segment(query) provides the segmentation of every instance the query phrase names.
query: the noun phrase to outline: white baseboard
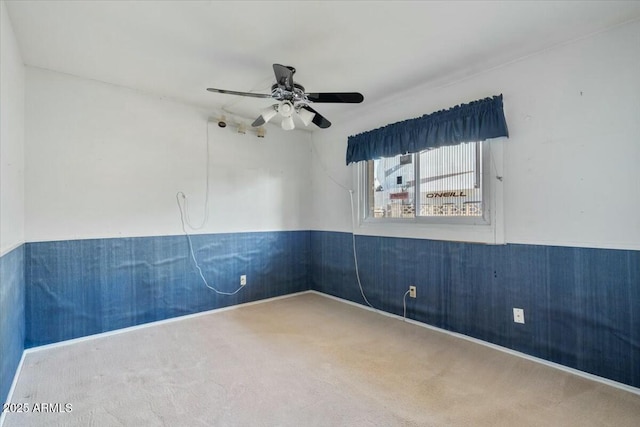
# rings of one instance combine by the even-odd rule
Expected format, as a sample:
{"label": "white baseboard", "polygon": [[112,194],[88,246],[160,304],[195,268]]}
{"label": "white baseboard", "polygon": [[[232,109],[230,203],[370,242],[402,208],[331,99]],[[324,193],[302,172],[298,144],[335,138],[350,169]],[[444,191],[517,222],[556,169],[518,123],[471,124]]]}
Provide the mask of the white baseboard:
{"label": "white baseboard", "polygon": [[[7,403],[11,401],[25,358],[28,354],[53,348],[71,345],[76,343],[119,334],[150,327],[216,313],[293,297],[306,294],[314,294],[370,311],[415,325],[491,348],[505,353],[541,364],[594,381],[635,394],[640,396],[640,388],[635,387],[549,361],[507,348],[458,333],[450,331],[411,319],[405,319],[401,316],[379,310],[357,303],[317,291],[309,290],[230,306],[143,324],[92,335],[40,346],[24,350],[12,382],[7,399]],[[0,427],[4,424],[5,413],[0,416]]]}
{"label": "white baseboard", "polygon": [[312,290],[307,292],[312,293],[366,310],[371,311],[415,325],[462,339],[478,344],[512,355],[538,363],[569,373],[594,381],[610,386],[638,395],[640,395],[640,389],[632,386],[569,367],[504,347],[462,334],[443,329],[411,319],[405,319],[401,316],[372,308],[362,304],[357,303],[317,291]]}
{"label": "white baseboard", "polygon": [[295,293],[234,305],[200,312],[151,322],[123,328],[72,339],[25,349],[24,353],[28,354],[53,348],[71,345],[76,343],[124,333],[149,327],[183,320],[207,315],[209,314],[232,310],[253,305],[265,303],[277,300],[284,299],[312,292],[313,291],[304,291]]}

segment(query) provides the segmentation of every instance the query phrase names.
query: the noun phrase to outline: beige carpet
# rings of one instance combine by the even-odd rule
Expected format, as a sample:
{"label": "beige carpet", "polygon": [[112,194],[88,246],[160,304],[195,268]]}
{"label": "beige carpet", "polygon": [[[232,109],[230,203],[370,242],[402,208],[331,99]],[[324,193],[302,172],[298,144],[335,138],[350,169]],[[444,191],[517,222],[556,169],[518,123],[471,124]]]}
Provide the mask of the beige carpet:
{"label": "beige carpet", "polygon": [[420,426],[640,426],[640,396],[467,341],[427,329],[314,294],[303,295],[177,321],[27,354],[12,401],[16,403],[71,403],[72,412],[8,414],[3,426]]}

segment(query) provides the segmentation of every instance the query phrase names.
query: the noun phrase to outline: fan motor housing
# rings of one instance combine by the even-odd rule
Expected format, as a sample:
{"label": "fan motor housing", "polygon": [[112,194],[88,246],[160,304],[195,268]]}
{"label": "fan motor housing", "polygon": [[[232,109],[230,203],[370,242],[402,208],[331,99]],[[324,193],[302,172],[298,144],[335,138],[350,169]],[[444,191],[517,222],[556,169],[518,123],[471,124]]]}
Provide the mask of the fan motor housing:
{"label": "fan motor housing", "polygon": [[288,91],[277,84],[272,85],[271,89],[273,94],[274,92],[277,96],[274,99],[280,100],[299,101],[305,99],[305,88],[301,85],[293,82],[293,91]]}

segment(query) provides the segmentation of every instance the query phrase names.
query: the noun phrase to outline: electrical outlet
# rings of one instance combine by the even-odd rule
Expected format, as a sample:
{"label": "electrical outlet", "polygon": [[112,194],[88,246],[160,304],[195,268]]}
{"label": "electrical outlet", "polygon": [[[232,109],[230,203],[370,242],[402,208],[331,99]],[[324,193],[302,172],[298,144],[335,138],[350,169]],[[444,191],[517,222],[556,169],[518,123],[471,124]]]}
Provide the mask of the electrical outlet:
{"label": "electrical outlet", "polygon": [[241,275],[240,278],[240,285],[243,286],[247,284],[247,279],[246,275]]}
{"label": "electrical outlet", "polygon": [[520,308],[513,308],[513,312],[514,322],[524,324],[525,322],[524,313],[524,309]]}
{"label": "electrical outlet", "polygon": [[409,296],[412,298],[416,298],[416,286],[410,286],[409,289]]}

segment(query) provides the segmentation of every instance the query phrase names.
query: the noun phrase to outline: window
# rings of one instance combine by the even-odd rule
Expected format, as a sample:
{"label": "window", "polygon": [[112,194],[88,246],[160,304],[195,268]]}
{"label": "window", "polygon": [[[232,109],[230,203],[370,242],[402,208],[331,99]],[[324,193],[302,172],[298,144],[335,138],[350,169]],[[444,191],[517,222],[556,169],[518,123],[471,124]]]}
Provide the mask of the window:
{"label": "window", "polygon": [[476,142],[425,150],[417,153],[367,161],[365,175],[367,194],[365,194],[365,218],[373,221],[398,220],[425,222],[473,223],[478,224],[487,223],[487,213],[484,187],[483,166],[483,143]]}

